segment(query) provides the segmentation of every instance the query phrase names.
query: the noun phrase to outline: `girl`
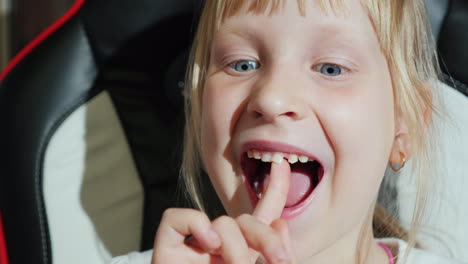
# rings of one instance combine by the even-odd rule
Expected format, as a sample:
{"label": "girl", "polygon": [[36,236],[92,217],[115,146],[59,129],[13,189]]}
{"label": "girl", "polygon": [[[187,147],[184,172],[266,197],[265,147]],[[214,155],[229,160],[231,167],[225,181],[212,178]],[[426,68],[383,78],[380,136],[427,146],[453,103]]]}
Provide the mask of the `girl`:
{"label": "girl", "polygon": [[[415,234],[421,215],[428,179],[427,172],[431,153],[425,138],[431,128],[431,116],[434,112],[430,82],[437,80],[434,57],[422,0],[206,0],[189,64],[189,89],[186,95],[186,135],[182,173],[189,193],[201,211],[189,209],[170,209],[165,212],[156,235],[153,253],[135,254],[115,259],[113,263],[149,263],[158,264],[165,263],[387,263],[456,263],[415,249]],[[407,242],[400,240],[403,235],[391,217],[382,217],[382,209],[376,205],[376,198],[387,164],[395,171],[400,170],[411,157],[420,192]],[[228,215],[211,220],[205,215],[200,186],[201,166],[206,171]],[[377,240],[375,226],[393,238]]]}

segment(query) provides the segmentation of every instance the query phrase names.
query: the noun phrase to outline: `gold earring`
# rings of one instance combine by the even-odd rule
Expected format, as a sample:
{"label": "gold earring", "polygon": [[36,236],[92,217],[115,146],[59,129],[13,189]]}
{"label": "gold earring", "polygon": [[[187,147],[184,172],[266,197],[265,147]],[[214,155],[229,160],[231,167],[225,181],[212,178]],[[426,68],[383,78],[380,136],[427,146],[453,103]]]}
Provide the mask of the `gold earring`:
{"label": "gold earring", "polygon": [[400,152],[400,155],[404,157],[402,157],[402,163],[401,165],[397,170],[392,163],[393,162],[389,162],[389,164],[391,168],[394,172],[398,172],[402,170],[401,169],[405,166],[406,160],[404,153]]}

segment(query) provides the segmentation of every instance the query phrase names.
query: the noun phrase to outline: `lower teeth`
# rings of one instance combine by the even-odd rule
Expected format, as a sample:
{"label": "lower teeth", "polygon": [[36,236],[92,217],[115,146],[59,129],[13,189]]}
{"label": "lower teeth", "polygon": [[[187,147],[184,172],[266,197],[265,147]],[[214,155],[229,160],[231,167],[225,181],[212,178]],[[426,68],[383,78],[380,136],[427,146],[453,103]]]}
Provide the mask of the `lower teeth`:
{"label": "lower teeth", "polygon": [[260,185],[258,181],[256,181],[256,183],[255,181],[253,185],[254,189],[254,190],[258,198],[261,198],[262,194],[261,186]]}

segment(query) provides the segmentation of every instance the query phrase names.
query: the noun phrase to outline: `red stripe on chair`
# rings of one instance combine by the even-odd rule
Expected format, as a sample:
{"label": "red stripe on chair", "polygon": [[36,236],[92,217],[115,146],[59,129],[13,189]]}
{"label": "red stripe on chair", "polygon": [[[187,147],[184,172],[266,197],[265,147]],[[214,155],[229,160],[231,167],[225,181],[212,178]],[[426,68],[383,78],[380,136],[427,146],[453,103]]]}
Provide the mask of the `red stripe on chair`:
{"label": "red stripe on chair", "polygon": [[4,237],[3,227],[1,213],[0,215],[0,264],[8,264],[8,257],[5,240]]}
{"label": "red stripe on chair", "polygon": [[[11,71],[15,66],[19,63],[34,49],[39,45],[52,34],[75,15],[81,8],[86,0],[76,0],[75,2],[67,12],[41,33],[27,45],[14,57],[0,74],[0,83]],[[0,213],[0,264],[8,264],[8,256],[3,228],[2,218]]]}
{"label": "red stripe on chair", "polygon": [[54,22],[54,23],[41,33],[33,40],[27,45],[14,57],[0,74],[0,83],[4,79],[19,62],[46,39],[65,23],[69,20],[79,11],[83,4],[84,4],[85,0],[76,0],[70,9],[62,16]]}

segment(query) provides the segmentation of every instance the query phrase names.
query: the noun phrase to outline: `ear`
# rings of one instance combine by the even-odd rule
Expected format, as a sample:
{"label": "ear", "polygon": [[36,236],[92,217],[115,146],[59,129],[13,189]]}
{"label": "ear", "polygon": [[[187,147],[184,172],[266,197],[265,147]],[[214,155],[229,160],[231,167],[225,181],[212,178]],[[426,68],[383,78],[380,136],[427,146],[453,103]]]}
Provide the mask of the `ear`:
{"label": "ear", "polygon": [[410,158],[412,151],[411,140],[406,120],[404,118],[400,113],[396,120],[396,133],[393,144],[390,156],[390,162],[394,164],[402,164]]}
{"label": "ear", "polygon": [[[412,153],[412,145],[407,122],[400,111],[398,111],[395,124],[396,128],[394,141],[390,157],[390,161],[394,164],[403,164],[403,158],[407,161],[411,157]],[[423,122],[424,133],[426,133],[432,118],[432,89],[431,91],[432,86],[427,82],[422,84],[422,93],[418,101],[421,108],[421,112],[423,116],[422,122]]]}

